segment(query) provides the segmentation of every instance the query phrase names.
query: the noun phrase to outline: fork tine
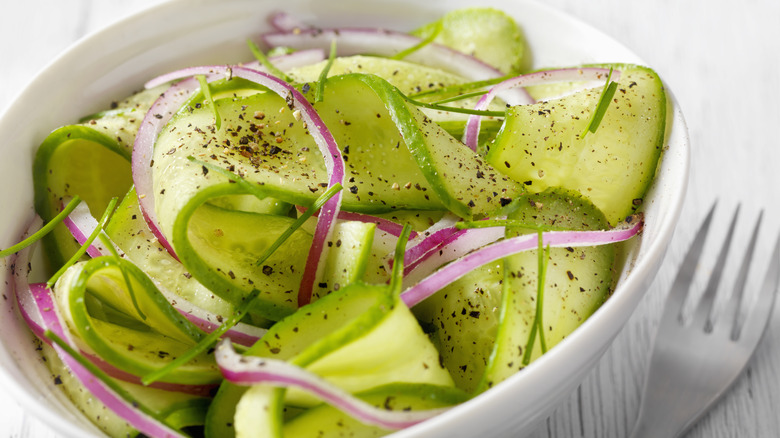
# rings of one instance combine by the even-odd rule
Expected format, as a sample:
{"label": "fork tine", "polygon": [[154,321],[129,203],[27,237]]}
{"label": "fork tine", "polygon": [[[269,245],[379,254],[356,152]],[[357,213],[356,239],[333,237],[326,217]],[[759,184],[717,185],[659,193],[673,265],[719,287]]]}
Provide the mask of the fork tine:
{"label": "fork tine", "polygon": [[774,249],[767,270],[767,272],[752,311],[748,315],[742,328],[740,334],[739,343],[747,347],[754,348],[754,345],[758,343],[765,330],[770,318],[774,305],[780,280],[780,234],[775,243]]}
{"label": "fork tine", "polygon": [[743,302],[744,289],[747,279],[749,269],[752,262],[758,235],[763,216],[763,209],[759,214],[754,227],[744,258],[734,285],[734,289],[732,295],[726,308],[729,312],[733,312],[730,337],[733,341],[738,339],[742,323],[741,313]]}
{"label": "fork tine", "polygon": [[682,311],[683,305],[688,294],[689,288],[695,273],[697,264],[700,257],[717,203],[716,201],[711,207],[707,215],[700,226],[695,237],[689,248],[672,285],[666,302],[664,312],[662,317],[665,321],[661,324],[671,323],[670,319],[673,318],[678,321],[682,321]]}
{"label": "fork tine", "polygon": [[709,280],[697,307],[694,312],[692,324],[695,327],[703,327],[705,332],[712,332],[712,310],[723,270],[730,248],[740,207],[738,204],[732,217],[727,235],[721,247],[721,249]]}

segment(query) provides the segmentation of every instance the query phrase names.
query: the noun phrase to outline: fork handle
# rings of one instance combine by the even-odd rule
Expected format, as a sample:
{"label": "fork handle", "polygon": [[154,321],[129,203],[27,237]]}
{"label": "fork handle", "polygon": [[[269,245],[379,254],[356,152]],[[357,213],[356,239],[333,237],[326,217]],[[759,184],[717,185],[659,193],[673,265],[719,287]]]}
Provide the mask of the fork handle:
{"label": "fork handle", "polygon": [[674,438],[680,434],[680,426],[677,421],[674,421],[670,418],[651,418],[646,416],[642,416],[640,412],[640,417],[636,423],[632,432],[629,438],[659,438],[663,437]]}
{"label": "fork handle", "polygon": [[650,391],[649,395],[646,390],[646,396],[651,396],[642,400],[638,417],[631,434],[629,438],[674,438],[680,436],[694,420],[698,415],[698,411],[692,410],[692,406],[682,406],[660,396],[652,396],[660,393]]}

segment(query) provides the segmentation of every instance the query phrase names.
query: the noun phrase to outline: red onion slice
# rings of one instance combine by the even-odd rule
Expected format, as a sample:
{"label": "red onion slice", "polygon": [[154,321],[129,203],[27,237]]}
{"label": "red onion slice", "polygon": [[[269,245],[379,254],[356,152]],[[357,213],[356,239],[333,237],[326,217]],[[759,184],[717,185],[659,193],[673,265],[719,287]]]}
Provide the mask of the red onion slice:
{"label": "red onion slice", "polygon": [[[583,81],[604,80],[609,73],[609,68],[568,68],[554,70],[542,71],[519,76],[504,81],[491,88],[489,92],[481,97],[475,107],[476,110],[486,110],[495,97],[506,90],[529,86],[557,82],[568,82]],[[481,115],[470,115],[468,119],[464,133],[463,142],[473,150],[476,150],[481,122]],[[620,72],[616,70],[612,72],[614,80],[618,80]]]}
{"label": "red onion slice", "polygon": [[[326,59],[326,52],[321,49],[310,49],[308,50],[300,50],[288,54],[270,57],[269,60],[275,67],[282,71],[287,71],[291,69],[317,63]],[[258,66],[258,70],[265,71],[262,66]]]}
{"label": "red onion slice", "polygon": [[318,376],[285,361],[251,356],[243,356],[235,352],[229,340],[225,339],[218,344],[215,353],[216,360],[226,380],[238,385],[247,386],[264,383],[274,386],[300,388],[317,396],[331,405],[338,408],[364,423],[388,429],[400,429],[412,426],[444,412],[447,409],[436,409],[416,411],[392,411],[370,405]]}
{"label": "red onion slice", "polygon": [[[163,292],[170,301],[175,302],[174,308],[192,323],[205,332],[210,333],[216,330],[222,325],[219,321],[221,317],[178,297],[172,297],[167,293]],[[224,337],[229,337],[232,341],[242,346],[251,347],[265,334],[267,330],[244,323],[240,322],[225,333]]]}
{"label": "red onion slice", "polygon": [[[81,203],[66,217],[64,218],[63,223],[74,237],[79,245],[84,245],[89,237],[98,226],[98,222],[91,213],[86,203]],[[87,249],[86,253],[93,258],[112,254],[108,249],[104,248],[101,239],[95,239]],[[114,247],[121,256],[124,256],[121,250],[114,245]]]}
{"label": "red onion slice", "polygon": [[154,203],[154,195],[152,177],[152,170],[154,147],[158,134],[175,113],[199,86],[198,81],[193,78],[174,84],[154,102],[141,123],[134,143],[131,161],[133,182],[137,193],[141,210],[146,221],[151,231],[172,256],[178,259],[172,246],[159,228]]}
{"label": "red onion slice", "polygon": [[[410,308],[436,292],[474,269],[485,264],[513,254],[538,248],[539,243],[537,234],[533,233],[500,241],[476,250],[445,266],[427,277],[418,283],[406,289],[401,295],[402,299]],[[624,226],[610,230],[590,231],[552,231],[543,233],[543,246],[560,247],[572,247],[600,245],[617,242],[629,239],[640,232],[643,221],[634,216],[630,216]]]}
{"label": "red onion slice", "polygon": [[[410,236],[410,240],[406,248],[404,256],[405,264],[405,271],[408,266],[418,260],[426,254],[438,247],[449,237],[454,233],[458,231],[454,225],[461,219],[451,213],[446,213],[440,220],[420,234],[417,238]],[[392,267],[392,254],[387,267]]]}
{"label": "red onion slice", "polygon": [[[409,286],[432,272],[438,267],[461,256],[504,237],[504,227],[494,227],[483,229],[474,229],[458,230],[455,225],[460,219],[453,214],[447,213],[439,221],[419,235],[417,239],[410,240],[404,255],[404,285]],[[388,271],[392,270],[393,261],[393,252],[386,256],[386,267]]]}
{"label": "red onion slice", "polygon": [[416,283],[439,267],[469,253],[503,238],[505,234],[505,227],[490,227],[456,230],[450,234],[430,250],[405,265],[404,270],[404,285],[409,286]]}

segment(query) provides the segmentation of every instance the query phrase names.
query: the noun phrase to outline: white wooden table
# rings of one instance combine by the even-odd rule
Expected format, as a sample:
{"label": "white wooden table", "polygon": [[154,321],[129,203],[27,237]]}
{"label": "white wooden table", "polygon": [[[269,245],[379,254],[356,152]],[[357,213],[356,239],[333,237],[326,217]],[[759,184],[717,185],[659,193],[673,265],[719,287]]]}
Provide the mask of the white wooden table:
{"label": "white wooden table", "polygon": [[[546,0],[551,5],[567,11],[624,43],[654,67],[670,86],[686,116],[692,144],[692,173],[682,217],[665,261],[651,289],[623,331],[595,369],[580,386],[535,433],[532,437],[626,437],[636,416],[651,343],[666,293],[693,233],[706,210],[717,197],[722,211],[730,210],[738,201],[743,203],[743,218],[753,218],[761,207],[765,208],[763,255],[780,226],[780,135],[780,3],[775,0],[755,0],[751,2],[650,0]],[[125,16],[163,0],[45,0],[4,4],[0,33],[0,110],[4,109],[37,71],[74,41]],[[690,431],[689,437],[776,437],[780,428],[780,310],[746,372],[722,401]],[[55,433],[0,391],[0,437],[57,437]]]}

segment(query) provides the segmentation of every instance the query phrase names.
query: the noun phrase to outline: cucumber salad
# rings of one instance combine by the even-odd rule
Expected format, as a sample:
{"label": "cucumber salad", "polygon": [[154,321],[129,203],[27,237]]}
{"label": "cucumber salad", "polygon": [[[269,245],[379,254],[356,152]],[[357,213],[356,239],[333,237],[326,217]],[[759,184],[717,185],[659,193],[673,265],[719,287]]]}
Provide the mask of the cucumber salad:
{"label": "cucumber salad", "polygon": [[[0,252],[13,258],[16,299],[56,383],[88,419],[109,436],[304,437],[383,436],[431,418],[492,388],[552,349],[595,312],[614,290],[621,263],[621,242],[636,238],[643,226],[642,200],[654,176],[664,143],[667,103],[661,79],[648,67],[622,64],[535,67],[520,24],[501,11],[489,8],[457,9],[411,32],[355,27],[324,29],[281,12],[268,17],[273,30],[247,41],[246,58],[233,65],[193,66],[152,78],[135,94],[73,124],[54,129],[37,150],[33,172],[37,216],[19,244]],[[38,239],[46,262],[31,262]]]}

